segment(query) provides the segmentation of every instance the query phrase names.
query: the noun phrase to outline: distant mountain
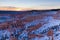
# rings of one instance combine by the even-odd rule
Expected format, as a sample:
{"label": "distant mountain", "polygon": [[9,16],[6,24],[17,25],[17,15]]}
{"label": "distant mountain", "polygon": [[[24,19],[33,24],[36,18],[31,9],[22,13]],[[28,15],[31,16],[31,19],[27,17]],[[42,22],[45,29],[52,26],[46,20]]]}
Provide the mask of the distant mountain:
{"label": "distant mountain", "polygon": [[0,7],[0,11],[55,11],[60,10],[60,9],[45,9],[47,10],[43,9],[41,10],[29,8],[23,8],[19,7],[21,8],[17,7],[12,7],[8,6],[10,7]]}
{"label": "distant mountain", "polygon": [[22,10],[20,8],[12,7],[0,7],[0,11],[1,10],[7,11],[5,10],[10,11],[15,11]]}
{"label": "distant mountain", "polygon": [[0,10],[3,11],[20,11],[25,10],[23,11],[27,10],[31,10],[31,8],[23,8],[19,7],[21,8],[17,7],[0,7]]}

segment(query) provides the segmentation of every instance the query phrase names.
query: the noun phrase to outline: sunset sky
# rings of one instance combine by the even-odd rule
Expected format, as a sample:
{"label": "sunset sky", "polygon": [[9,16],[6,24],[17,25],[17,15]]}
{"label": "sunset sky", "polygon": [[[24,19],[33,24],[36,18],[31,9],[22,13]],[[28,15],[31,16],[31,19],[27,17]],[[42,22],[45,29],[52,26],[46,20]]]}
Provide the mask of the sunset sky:
{"label": "sunset sky", "polygon": [[54,8],[52,9],[56,8],[60,8],[60,0],[0,0],[0,7],[16,7],[25,8],[38,9],[51,9]]}

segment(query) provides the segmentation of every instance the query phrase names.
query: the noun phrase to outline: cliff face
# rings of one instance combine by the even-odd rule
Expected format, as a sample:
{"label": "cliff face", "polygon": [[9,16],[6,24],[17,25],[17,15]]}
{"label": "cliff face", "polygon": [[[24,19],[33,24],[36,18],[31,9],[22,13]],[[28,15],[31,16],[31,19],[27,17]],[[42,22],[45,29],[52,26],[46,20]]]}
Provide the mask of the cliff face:
{"label": "cliff face", "polygon": [[[5,39],[11,40],[59,40],[60,30],[60,11],[59,10],[57,11],[0,11],[0,38],[1,36],[0,40],[7,40]],[[57,35],[57,36],[56,37],[56,35]],[[58,38],[59,39],[57,39],[57,38]]]}

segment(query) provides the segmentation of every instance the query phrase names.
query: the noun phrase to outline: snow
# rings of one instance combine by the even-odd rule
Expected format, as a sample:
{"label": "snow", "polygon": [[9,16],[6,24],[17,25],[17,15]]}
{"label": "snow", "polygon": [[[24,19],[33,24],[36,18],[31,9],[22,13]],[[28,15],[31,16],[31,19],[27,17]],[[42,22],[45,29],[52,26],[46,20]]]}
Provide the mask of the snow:
{"label": "snow", "polygon": [[29,26],[36,25],[40,23],[40,19],[38,19],[31,22],[27,22],[29,23],[25,24],[25,27],[28,28]]}
{"label": "snow", "polygon": [[53,15],[57,13],[57,11],[48,11],[50,12],[46,12],[46,14]]}
{"label": "snow", "polygon": [[29,22],[26,24],[25,25],[26,28],[30,27],[28,26],[36,25],[40,23],[42,23],[43,25],[43,23],[48,21],[54,18],[50,16],[48,17],[46,17],[42,19],[38,19],[31,22]]}
{"label": "snow", "polygon": [[42,37],[38,40],[50,40],[48,36],[43,36],[45,37]]}
{"label": "snow", "polygon": [[38,29],[34,31],[32,31],[36,34],[37,34],[48,31],[49,29],[55,26],[60,24],[60,20],[53,19],[48,22],[50,23],[45,24],[41,27]]}
{"label": "snow", "polygon": [[[11,18],[10,16],[0,16],[0,22],[5,22],[6,20]],[[8,21],[9,21],[10,20],[8,20]]]}
{"label": "snow", "polygon": [[54,40],[60,40],[60,31],[58,31],[54,33]]}
{"label": "snow", "polygon": [[[41,27],[33,31],[32,31],[32,33],[34,33],[34,34],[42,34],[42,33],[45,33],[49,31],[53,27],[57,26],[58,27],[60,28],[59,24],[60,25],[60,20],[54,19],[51,15],[53,15],[56,14],[56,11],[49,11],[49,12],[45,12],[48,15],[43,18],[43,19],[37,19],[32,21],[25,24],[26,29],[28,29],[29,27],[35,26],[35,25],[38,25],[39,23],[42,23],[43,24],[43,23],[46,23],[46,24],[43,25]],[[25,38],[25,40],[28,40],[28,32],[25,29],[22,31],[22,29],[18,29],[16,28],[16,30],[11,33],[14,35],[14,37],[16,37],[15,35],[18,34],[18,32],[23,32],[21,34],[19,34],[19,36],[17,37],[18,40],[22,40],[22,38]],[[0,40],[2,39],[3,40],[2,36],[5,37],[7,36],[8,38],[6,38],[6,40],[9,40],[11,34],[10,33],[8,30],[0,30]],[[42,37],[39,38],[39,37],[32,38],[31,40],[52,40],[52,38],[48,36],[46,34]],[[27,19],[26,18],[30,17],[30,16],[39,16],[40,15],[40,12],[37,13],[37,12],[32,12],[32,14],[27,14],[23,18],[21,18],[21,20]],[[11,19],[10,19],[11,17],[10,16],[0,16],[0,22],[5,22],[7,18],[7,21],[10,21]],[[54,36],[54,40],[60,40],[60,31],[55,31],[53,35]],[[15,22],[17,22],[13,20],[14,19],[18,20],[18,17],[12,18],[12,20]],[[44,14],[44,12],[42,12],[41,14],[43,13]],[[50,16],[49,15],[50,15]],[[47,22],[47,23],[46,22]],[[31,33],[31,32],[30,33]]]}
{"label": "snow", "polygon": [[23,31],[21,35],[20,34],[18,38],[19,40],[22,39],[23,37],[27,37],[28,36],[26,31]]}
{"label": "snow", "polygon": [[10,32],[6,30],[0,30],[0,40],[4,38],[1,37],[8,37],[8,40],[10,36]]}

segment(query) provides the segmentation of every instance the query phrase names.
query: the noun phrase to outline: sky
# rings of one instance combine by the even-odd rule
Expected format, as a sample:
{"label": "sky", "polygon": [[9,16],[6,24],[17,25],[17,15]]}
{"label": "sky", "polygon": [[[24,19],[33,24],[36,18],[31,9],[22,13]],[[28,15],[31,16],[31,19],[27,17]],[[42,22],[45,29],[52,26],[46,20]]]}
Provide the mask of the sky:
{"label": "sky", "polygon": [[49,9],[56,8],[60,8],[60,0],[0,0],[0,7],[19,7],[26,8],[39,9]]}

